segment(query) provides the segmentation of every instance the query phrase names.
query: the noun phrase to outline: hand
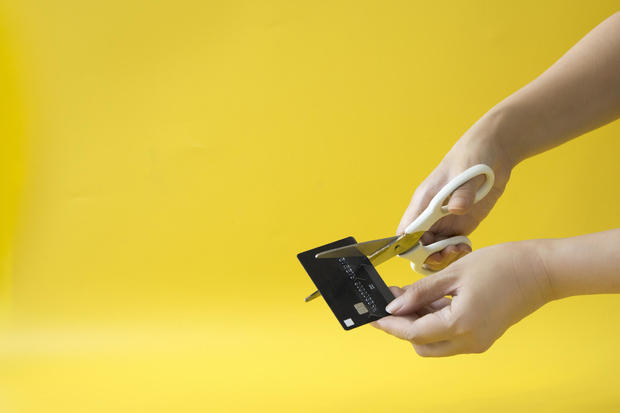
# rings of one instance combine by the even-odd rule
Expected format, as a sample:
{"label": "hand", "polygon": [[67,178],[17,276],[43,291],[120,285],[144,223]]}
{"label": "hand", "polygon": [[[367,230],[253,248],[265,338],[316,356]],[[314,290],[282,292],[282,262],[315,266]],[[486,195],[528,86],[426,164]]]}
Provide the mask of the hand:
{"label": "hand", "polygon": [[477,250],[441,271],[404,288],[392,287],[393,293],[398,297],[388,305],[387,309],[392,315],[373,322],[374,326],[404,340],[410,341],[419,355],[436,357],[447,356],[462,353],[480,353],[488,349],[508,328],[552,299],[552,287],[536,246],[537,240],[497,245]]}
{"label": "hand", "polygon": [[[446,216],[435,224],[422,238],[422,244],[429,244],[456,235],[466,235],[473,231],[490,211],[503,192],[509,178],[512,164],[492,132],[496,128],[497,120],[501,115],[490,111],[460,139],[437,167],[416,190],[408,207],[401,220],[397,233],[402,234],[405,229],[427,206],[436,193],[454,177],[473,165],[483,163],[492,167],[496,176],[494,186],[486,197],[474,205],[475,194],[485,180],[483,176],[478,177],[461,186],[453,193],[448,202],[448,208],[453,215]],[[438,271],[472,250],[465,243],[457,246],[450,246],[430,256],[425,263],[427,268]]]}
{"label": "hand", "polygon": [[[592,30],[551,67],[530,83],[495,106],[467,131],[432,173],[416,191],[398,229],[398,233],[402,233],[408,224],[421,213],[438,190],[456,175],[474,164],[485,163],[493,168],[496,177],[494,187],[484,200],[472,207],[473,194],[480,185],[480,181],[474,181],[461,187],[448,203],[450,211],[460,216],[448,216],[437,223],[422,241],[428,243],[453,235],[468,235],[489,212],[503,191],[513,166],[524,159],[549,149],[577,136],[620,118],[620,86],[617,75],[620,71],[620,12],[617,12]],[[446,248],[443,252],[432,255],[427,261],[427,266],[433,270],[441,269],[470,250],[464,245]]]}

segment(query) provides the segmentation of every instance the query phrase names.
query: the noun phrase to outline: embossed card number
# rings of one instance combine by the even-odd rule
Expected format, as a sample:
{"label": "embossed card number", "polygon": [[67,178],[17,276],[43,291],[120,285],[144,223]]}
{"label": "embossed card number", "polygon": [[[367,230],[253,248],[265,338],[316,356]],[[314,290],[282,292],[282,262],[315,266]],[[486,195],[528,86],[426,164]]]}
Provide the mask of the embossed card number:
{"label": "embossed card number", "polygon": [[370,262],[365,256],[356,257],[326,258],[318,259],[314,256],[320,252],[356,243],[352,236],[344,239],[298,254],[299,260],[336,317],[345,330],[349,330],[389,315],[385,310],[386,305],[395,298]]}

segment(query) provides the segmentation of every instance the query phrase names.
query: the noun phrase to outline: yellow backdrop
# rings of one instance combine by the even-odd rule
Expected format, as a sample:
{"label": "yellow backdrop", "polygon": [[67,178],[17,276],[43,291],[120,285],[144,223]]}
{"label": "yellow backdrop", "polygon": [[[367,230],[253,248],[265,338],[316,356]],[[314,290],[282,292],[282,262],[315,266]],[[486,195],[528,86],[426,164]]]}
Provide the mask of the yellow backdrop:
{"label": "yellow backdrop", "polygon": [[[4,412],[421,411],[436,408],[464,411],[581,411],[588,406],[607,412],[619,408],[620,298],[613,296],[577,297],[550,304],[511,329],[486,354],[442,359],[420,359],[410,346],[368,326],[345,333],[321,299],[305,305],[302,300],[314,287],[296,259],[298,252],[350,235],[366,240],[393,233],[413,191],[455,141],[484,111],[543,71],[599,22],[617,10],[617,1],[328,1],[300,1],[0,0],[1,171],[2,331],[0,342],[0,410]],[[617,122],[518,166],[505,195],[490,216],[472,236],[475,247],[528,238],[569,236],[618,227],[620,126]],[[379,269],[389,284],[409,284],[417,278],[404,260],[393,260]]]}

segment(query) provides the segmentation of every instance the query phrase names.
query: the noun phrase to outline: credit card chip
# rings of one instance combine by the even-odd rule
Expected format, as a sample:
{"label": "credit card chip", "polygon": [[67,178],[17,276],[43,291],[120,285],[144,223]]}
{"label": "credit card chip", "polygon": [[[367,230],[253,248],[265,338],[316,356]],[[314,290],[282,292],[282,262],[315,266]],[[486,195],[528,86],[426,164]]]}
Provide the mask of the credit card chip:
{"label": "credit card chip", "polygon": [[356,304],[355,303],[354,307],[360,315],[367,313],[368,313],[368,310],[364,303],[360,302]]}

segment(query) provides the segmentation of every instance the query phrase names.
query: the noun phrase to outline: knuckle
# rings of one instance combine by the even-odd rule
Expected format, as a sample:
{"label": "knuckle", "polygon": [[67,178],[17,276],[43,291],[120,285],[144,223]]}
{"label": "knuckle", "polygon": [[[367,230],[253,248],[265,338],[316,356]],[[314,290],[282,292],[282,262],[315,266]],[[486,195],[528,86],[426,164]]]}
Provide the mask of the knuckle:
{"label": "knuckle", "polygon": [[462,314],[457,314],[453,320],[453,324],[452,328],[454,333],[459,336],[468,335],[475,331],[475,323],[468,317]]}
{"label": "knuckle", "polygon": [[473,333],[469,335],[467,350],[468,348],[468,353],[477,354],[483,353],[489,349],[493,343],[493,340],[491,340],[487,337],[477,334]]}
{"label": "knuckle", "polygon": [[416,332],[410,329],[404,333],[404,338],[408,341],[415,345],[420,343],[417,342],[418,335]]}
{"label": "knuckle", "polygon": [[429,181],[424,181],[417,187],[412,198],[413,199],[423,204],[428,204],[433,196],[438,192],[442,185],[433,184],[428,182]]}
{"label": "knuckle", "polygon": [[478,354],[483,353],[490,348],[490,343],[484,342],[475,342],[471,347],[471,353]]}
{"label": "knuckle", "polygon": [[412,200],[414,200],[418,197],[425,191],[424,189],[424,185],[422,184],[415,189],[412,196]]}
{"label": "knuckle", "polygon": [[446,332],[451,335],[455,335],[456,331],[458,327],[457,325],[457,321],[451,314],[441,311],[437,311],[439,312],[433,313],[438,317],[440,322],[444,325]]}
{"label": "knuckle", "polygon": [[411,285],[407,292],[408,295],[407,298],[410,302],[415,302],[419,300],[424,299],[432,283],[437,282],[437,278],[434,274],[421,279]]}
{"label": "knuckle", "polygon": [[412,199],[412,202],[418,201],[422,201],[428,192],[428,185],[424,182],[421,184],[415,189],[411,199]]}
{"label": "knuckle", "polygon": [[413,344],[414,349],[417,354],[422,357],[428,357],[431,355],[428,350],[425,346]]}
{"label": "knuckle", "polygon": [[449,312],[443,312],[441,311],[436,314],[441,317],[441,321],[445,327],[448,332],[453,335],[458,335],[457,333],[462,329],[461,324],[462,317],[459,315],[451,311]]}
{"label": "knuckle", "polygon": [[406,290],[405,294],[407,301],[415,301],[421,294],[424,289],[424,282],[422,282],[426,279],[423,279],[413,284]]}
{"label": "knuckle", "polygon": [[470,326],[463,323],[456,323],[453,327],[453,331],[456,336],[464,336],[469,334],[473,331],[472,330]]}
{"label": "knuckle", "polygon": [[406,340],[410,342],[415,346],[418,345],[422,345],[427,343],[426,339],[425,341],[423,334],[422,336],[419,331],[415,329],[410,329],[406,334]]}

